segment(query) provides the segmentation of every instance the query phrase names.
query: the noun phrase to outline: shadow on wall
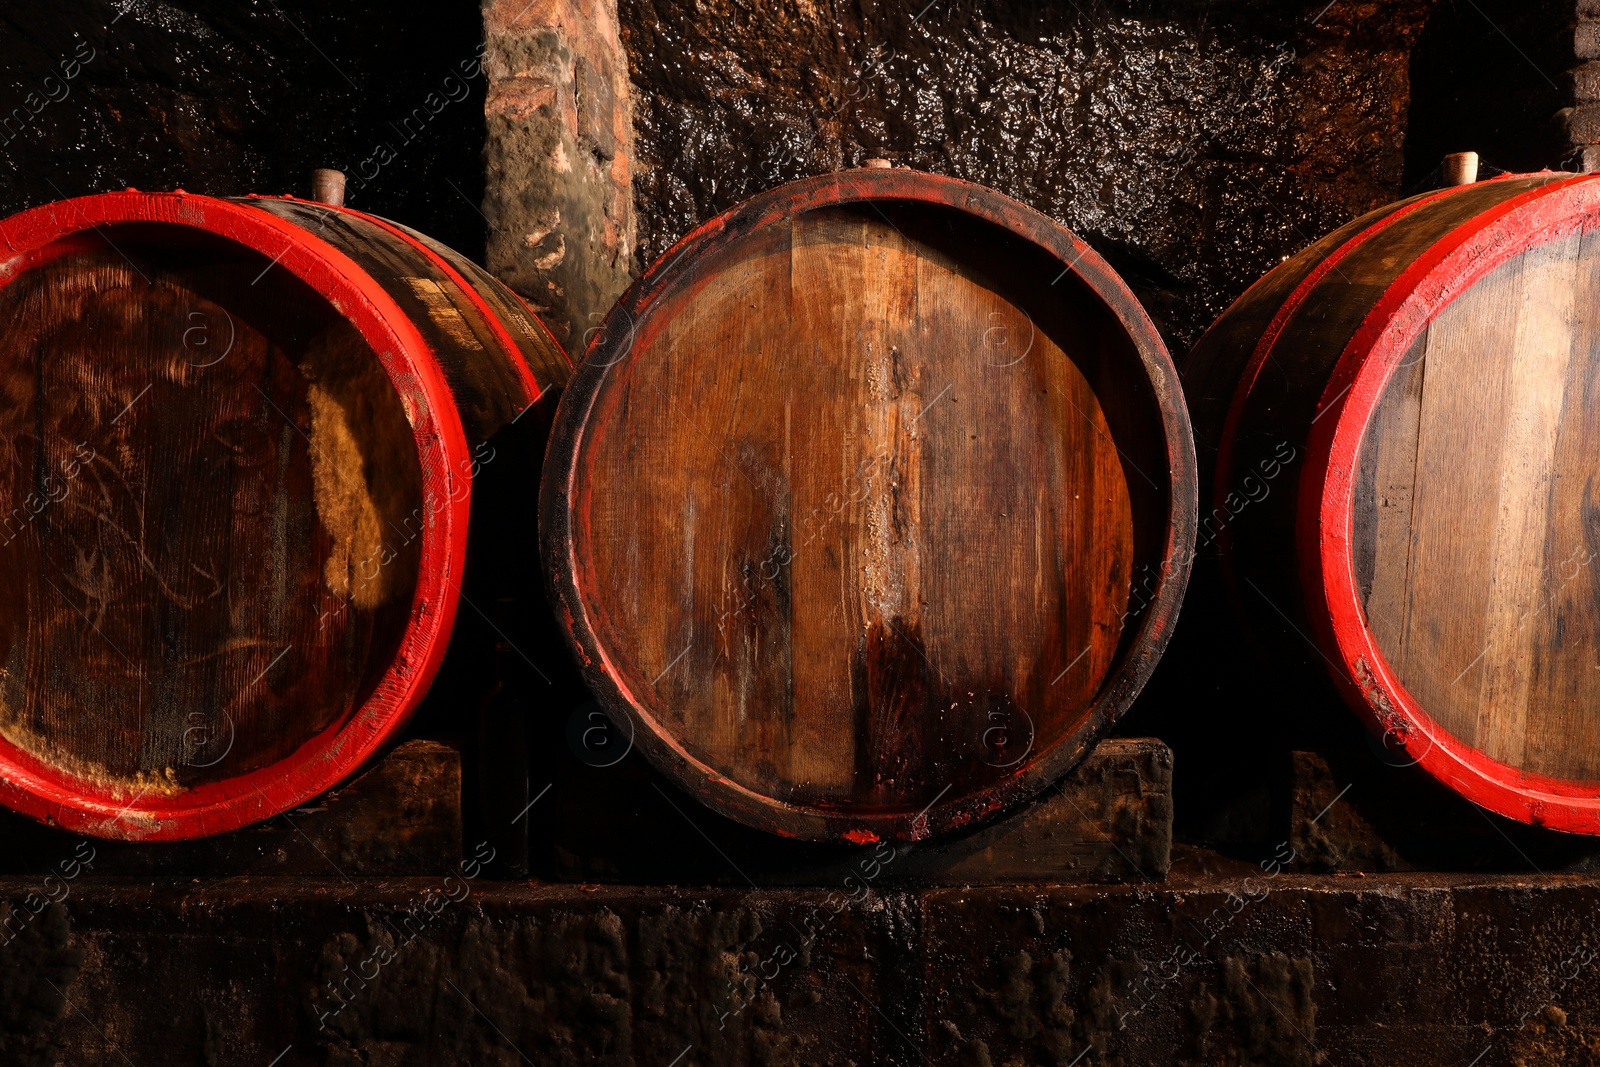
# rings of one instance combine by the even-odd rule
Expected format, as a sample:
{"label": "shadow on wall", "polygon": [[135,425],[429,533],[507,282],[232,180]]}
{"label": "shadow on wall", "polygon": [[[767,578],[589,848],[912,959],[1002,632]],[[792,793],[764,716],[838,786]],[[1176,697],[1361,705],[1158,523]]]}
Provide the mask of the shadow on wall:
{"label": "shadow on wall", "polygon": [[250,4],[148,0],[61,0],[47,4],[2,0],[0,18],[0,215],[74,195],[130,187],[159,191],[176,188],[216,195],[307,193],[308,172],[315,166],[336,166],[349,172],[348,205],[404,222],[482,262],[486,229],[478,208],[483,195],[484,80],[476,65],[483,24],[476,1],[323,4],[286,0]]}
{"label": "shadow on wall", "polygon": [[1410,63],[1411,101],[1405,137],[1405,192],[1419,192],[1439,184],[1441,158],[1448,152],[1479,151],[1484,165],[1479,176],[1490,177],[1500,172],[1576,168],[1572,148],[1557,113],[1572,103],[1569,71],[1575,66],[1573,21],[1576,4],[1571,0],[1446,0],[1435,8],[1413,50]]}

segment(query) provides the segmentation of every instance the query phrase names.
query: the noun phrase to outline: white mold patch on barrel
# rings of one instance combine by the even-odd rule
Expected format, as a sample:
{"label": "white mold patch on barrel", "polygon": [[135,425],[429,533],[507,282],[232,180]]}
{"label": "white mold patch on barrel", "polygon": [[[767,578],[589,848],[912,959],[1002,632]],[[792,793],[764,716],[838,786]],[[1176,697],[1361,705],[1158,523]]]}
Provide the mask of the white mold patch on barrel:
{"label": "white mold patch on barrel", "polygon": [[99,763],[67,750],[31,729],[8,709],[0,708],[0,735],[12,745],[65,774],[108,792],[115,798],[131,802],[140,797],[171,797],[183,794],[187,790],[177,779],[176,768],[166,767],[125,775],[119,774]]}
{"label": "white mold patch on barrel", "polygon": [[329,592],[369,610],[409,594],[415,583],[424,516],[420,495],[420,471],[403,406],[375,357],[352,326],[342,324],[320,337],[308,350],[300,369],[310,383],[306,397],[311,416],[310,453],[317,514],[335,545],[324,566],[324,581]]}

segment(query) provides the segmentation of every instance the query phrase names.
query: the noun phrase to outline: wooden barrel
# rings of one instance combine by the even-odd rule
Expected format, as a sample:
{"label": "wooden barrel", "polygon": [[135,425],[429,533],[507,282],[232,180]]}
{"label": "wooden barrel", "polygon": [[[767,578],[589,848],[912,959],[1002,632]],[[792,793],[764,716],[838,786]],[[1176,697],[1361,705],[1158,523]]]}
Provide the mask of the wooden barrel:
{"label": "wooden barrel", "polygon": [[474,474],[495,459],[490,438],[569,373],[560,349],[515,296],[462,257],[398,225],[356,212],[287,198],[224,199],[127,190],[41,206],[0,223],[0,690],[0,803],[75,832],[142,840],[182,839],[231,829],[287,810],[335,784],[383,746],[417,704],[440,662],[456,611]]}
{"label": "wooden barrel", "polygon": [[1600,185],[1593,176],[1546,173],[1510,176],[1415,197],[1365,215],[1284,263],[1249,290],[1207,334],[1184,367],[1202,469],[1214,491],[1200,526],[1199,543],[1216,540],[1235,597],[1253,631],[1285,655],[1309,653],[1391,748],[1475,802],[1506,816],[1573,832],[1600,833],[1600,498],[1594,483],[1600,468]]}
{"label": "wooden barrel", "polygon": [[773,832],[811,840],[913,839],[965,825],[1035,793],[1075,764],[1135,697],[1164,647],[1186,579],[1196,497],[1191,436],[1174,369],[1146,315],[1118,276],[1085,244],[1044,216],[985,188],[911,170],[865,169],[808,179],[768,192],[705,224],[666,253],[614,307],[561,400],[546,459],[540,525],[548,578],[581,667],[603,708],[657,766],[722,813]]}

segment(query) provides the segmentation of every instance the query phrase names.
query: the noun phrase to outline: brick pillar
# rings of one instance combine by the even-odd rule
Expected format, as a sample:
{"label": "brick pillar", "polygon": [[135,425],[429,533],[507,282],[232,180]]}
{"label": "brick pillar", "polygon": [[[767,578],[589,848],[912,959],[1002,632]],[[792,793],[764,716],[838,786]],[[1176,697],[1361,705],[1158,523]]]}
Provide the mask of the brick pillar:
{"label": "brick pillar", "polygon": [[1576,0],[1576,14],[1574,26],[1574,51],[1578,64],[1570,73],[1570,87],[1573,95],[1572,106],[1566,113],[1565,128],[1574,153],[1580,157],[1581,169],[1587,172],[1600,169],[1600,0]]}
{"label": "brick pillar", "polygon": [[487,262],[489,270],[530,301],[574,357],[581,355],[585,338],[632,279],[634,236],[631,178],[632,131],[626,58],[620,39],[614,0],[485,0],[487,115],[485,214],[489,223]]}

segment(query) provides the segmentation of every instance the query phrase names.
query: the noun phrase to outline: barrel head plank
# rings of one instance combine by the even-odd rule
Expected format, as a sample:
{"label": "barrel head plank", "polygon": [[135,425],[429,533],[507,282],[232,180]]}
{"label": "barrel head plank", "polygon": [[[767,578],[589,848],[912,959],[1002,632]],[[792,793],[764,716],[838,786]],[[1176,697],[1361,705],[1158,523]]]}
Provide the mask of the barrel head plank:
{"label": "barrel head plank", "polygon": [[817,184],[817,199],[669,255],[671,271],[647,277],[612,317],[627,324],[627,344],[597,345],[561,407],[551,472],[543,520],[556,591],[581,623],[573,635],[603,704],[630,723],[653,758],[682,765],[689,786],[759,826],[824,838],[878,821],[905,829],[940,803],[993,811],[984,796],[1081,754],[1105,707],[1129,695],[1114,684],[1171,592],[1173,480],[1190,463],[1185,439],[1176,470],[1144,354],[1116,307],[1048,251],[967,210],[900,197],[836,199]]}
{"label": "barrel head plank", "polygon": [[269,259],[258,254],[187,249],[171,257],[120,234],[115,248],[103,242],[59,256],[0,290],[0,350],[9,394],[0,421],[6,464],[0,493],[11,505],[3,539],[3,708],[0,733],[35,755],[131,790],[171,791],[244,773],[282,758],[350,710],[403,624],[416,574],[415,548],[383,558],[386,542],[421,502],[417,466],[401,404],[361,337],[334,315],[284,309],[317,307],[282,271],[258,278]]}
{"label": "barrel head plank", "polygon": [[[469,518],[505,510],[478,475],[521,415],[548,391],[546,410],[521,424],[520,449],[505,448],[499,471],[524,462],[518,477],[491,479],[523,498],[566,370],[565,357],[516,296],[450,251],[381,218],[290,198],[218,198],[127,190],[42,206],[0,221],[0,389],[0,804],[73,832],[142,841],[202,838],[272,817],[329,789],[392,745],[443,661],[464,577]],[[480,566],[507,569],[477,546]]]}

